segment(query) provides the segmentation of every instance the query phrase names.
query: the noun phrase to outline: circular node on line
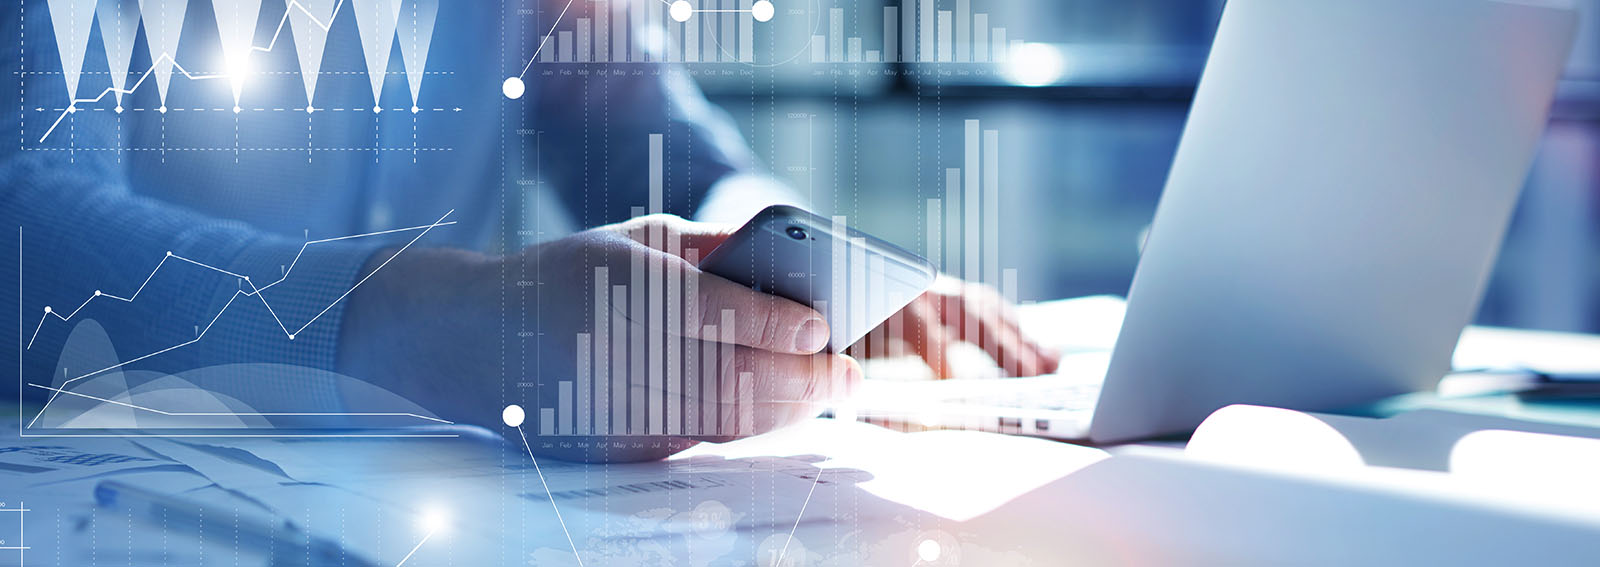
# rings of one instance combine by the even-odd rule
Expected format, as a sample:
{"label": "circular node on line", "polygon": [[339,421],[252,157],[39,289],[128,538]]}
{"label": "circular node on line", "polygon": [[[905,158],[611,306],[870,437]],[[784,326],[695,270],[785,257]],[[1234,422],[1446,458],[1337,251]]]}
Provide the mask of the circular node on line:
{"label": "circular node on line", "polygon": [[502,417],[505,424],[511,427],[517,427],[521,425],[526,417],[524,411],[520,406],[512,404],[506,407],[503,412]]}
{"label": "circular node on line", "polygon": [[676,0],[669,6],[669,14],[674,21],[681,22],[686,22],[691,18],[694,12],[694,8],[692,4],[686,0]]}
{"label": "circular node on line", "polygon": [[525,86],[521,78],[517,77],[509,77],[502,83],[502,93],[509,99],[519,99],[525,93]]}

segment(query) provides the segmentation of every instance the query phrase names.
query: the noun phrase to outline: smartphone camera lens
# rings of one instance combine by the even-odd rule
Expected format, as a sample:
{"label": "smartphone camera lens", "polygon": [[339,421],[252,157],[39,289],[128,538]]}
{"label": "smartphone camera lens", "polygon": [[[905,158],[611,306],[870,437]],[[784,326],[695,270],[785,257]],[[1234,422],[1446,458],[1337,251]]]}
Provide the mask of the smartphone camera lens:
{"label": "smartphone camera lens", "polygon": [[795,240],[805,240],[808,238],[808,234],[803,228],[796,226],[791,226],[786,229],[786,234],[791,238]]}

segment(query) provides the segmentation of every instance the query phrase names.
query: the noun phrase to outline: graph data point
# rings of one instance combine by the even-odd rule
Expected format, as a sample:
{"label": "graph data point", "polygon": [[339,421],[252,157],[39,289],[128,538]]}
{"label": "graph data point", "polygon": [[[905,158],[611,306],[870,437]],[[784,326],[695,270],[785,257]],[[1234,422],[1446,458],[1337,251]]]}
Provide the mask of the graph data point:
{"label": "graph data point", "polygon": [[295,339],[295,335],[293,334],[289,334],[288,337],[289,340],[293,340]]}
{"label": "graph data point", "polygon": [[308,106],[305,110],[307,114],[311,114],[315,112],[316,110],[314,107]]}
{"label": "graph data point", "polygon": [[232,109],[233,113],[238,114],[243,110],[240,106],[235,105]]}
{"label": "graph data point", "polygon": [[942,555],[942,549],[940,545],[937,541],[930,539],[926,539],[919,543],[916,550],[918,558],[924,562],[933,562],[938,560]]}
{"label": "graph data point", "polygon": [[691,18],[694,12],[694,8],[692,4],[686,0],[677,0],[670,4],[669,13],[673,21],[682,22],[686,22]]}
{"label": "graph data point", "polygon": [[101,290],[95,290],[93,294],[95,296],[101,296],[102,294]]}
{"label": "graph data point", "polygon": [[[51,313],[53,312],[51,307],[47,305],[44,309],[45,313]],[[520,409],[519,412],[520,414]]]}
{"label": "graph data point", "polygon": [[524,410],[520,406],[512,404],[506,407],[503,412],[502,417],[505,424],[511,427],[518,427],[524,422],[525,416]]}
{"label": "graph data point", "polygon": [[374,113],[381,113],[383,109],[382,110],[381,106],[377,106],[375,105],[372,109]]}
{"label": "graph data point", "polygon": [[775,13],[774,5],[768,0],[759,0],[752,5],[751,11],[753,18],[758,21],[765,22],[770,21]]}
{"label": "graph data point", "polygon": [[167,107],[164,105],[160,105],[162,106],[158,107],[158,112],[164,114],[167,112]]}
{"label": "graph data point", "polygon": [[67,110],[67,113],[71,114],[76,113],[77,109],[75,105],[69,105],[66,110]]}
{"label": "graph data point", "polygon": [[115,112],[119,114],[123,112],[123,107],[119,105],[114,108],[114,112]]}
{"label": "graph data point", "polygon": [[521,78],[517,77],[509,77],[502,83],[502,93],[509,99],[519,99],[525,93],[525,86]]}
{"label": "graph data point", "polygon": [[416,114],[420,112],[420,108],[416,106],[412,106],[410,109],[410,113]]}

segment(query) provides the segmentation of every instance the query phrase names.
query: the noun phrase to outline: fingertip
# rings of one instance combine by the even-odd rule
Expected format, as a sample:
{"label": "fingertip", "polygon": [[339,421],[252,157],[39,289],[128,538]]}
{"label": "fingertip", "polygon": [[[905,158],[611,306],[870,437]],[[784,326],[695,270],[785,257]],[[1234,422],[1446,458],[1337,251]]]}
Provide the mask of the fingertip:
{"label": "fingertip", "polygon": [[864,380],[864,372],[860,364],[855,358],[844,355],[838,355],[839,365],[843,368],[838,376],[843,387],[841,389],[846,396],[853,395],[861,386]]}
{"label": "fingertip", "polygon": [[793,351],[799,354],[815,354],[827,346],[830,334],[830,330],[825,320],[817,316],[811,316],[797,326],[792,344]]}
{"label": "fingertip", "polygon": [[1039,351],[1041,361],[1047,372],[1053,372],[1059,365],[1063,357],[1062,353],[1058,349],[1046,347],[1036,347],[1038,353]]}

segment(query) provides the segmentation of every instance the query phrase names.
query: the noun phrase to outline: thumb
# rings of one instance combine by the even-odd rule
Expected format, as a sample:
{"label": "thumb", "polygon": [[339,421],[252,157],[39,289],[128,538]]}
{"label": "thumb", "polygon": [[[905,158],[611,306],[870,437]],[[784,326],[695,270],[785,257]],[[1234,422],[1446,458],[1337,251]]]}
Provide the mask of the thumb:
{"label": "thumb", "polygon": [[691,221],[675,215],[663,214],[655,214],[635,218],[612,227],[640,244],[657,250],[668,251],[672,249],[668,242],[677,242],[676,251],[680,257],[688,258],[690,249],[697,251],[699,257],[703,257],[726,240],[738,227],[734,225]]}

